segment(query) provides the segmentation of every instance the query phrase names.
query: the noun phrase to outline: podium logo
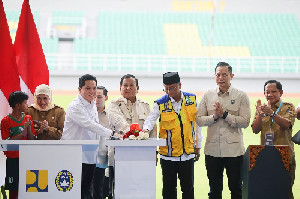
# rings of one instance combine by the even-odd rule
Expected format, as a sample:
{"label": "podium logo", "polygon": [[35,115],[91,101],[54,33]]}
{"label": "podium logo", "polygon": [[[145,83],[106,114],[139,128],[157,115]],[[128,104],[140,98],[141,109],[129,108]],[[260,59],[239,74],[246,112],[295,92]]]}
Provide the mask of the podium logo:
{"label": "podium logo", "polygon": [[60,171],[56,177],[55,182],[56,186],[59,191],[64,191],[62,192],[70,191],[72,189],[73,185],[73,178],[72,174],[68,171],[66,170],[62,170],[61,173]]}
{"label": "podium logo", "polygon": [[26,192],[48,192],[48,170],[27,170],[26,175]]}

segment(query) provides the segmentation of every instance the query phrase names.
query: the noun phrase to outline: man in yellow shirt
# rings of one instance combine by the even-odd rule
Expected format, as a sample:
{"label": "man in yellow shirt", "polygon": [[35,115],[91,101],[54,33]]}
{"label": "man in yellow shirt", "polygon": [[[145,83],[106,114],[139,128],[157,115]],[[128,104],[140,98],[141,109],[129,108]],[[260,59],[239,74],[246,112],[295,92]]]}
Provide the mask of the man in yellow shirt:
{"label": "man in yellow shirt", "polygon": [[143,126],[144,131],[151,130],[156,123],[156,122],[159,117],[159,137],[167,140],[167,146],[163,146],[159,147],[160,161],[163,179],[163,199],[177,199],[177,175],[180,180],[182,195],[182,199],[194,199],[194,161],[199,160],[202,137],[201,128],[197,126],[195,120],[196,120],[197,104],[195,94],[181,91],[181,85],[180,78],[177,72],[168,72],[163,75],[163,82],[166,94],[160,98],[156,100],[152,111],[149,115]]}

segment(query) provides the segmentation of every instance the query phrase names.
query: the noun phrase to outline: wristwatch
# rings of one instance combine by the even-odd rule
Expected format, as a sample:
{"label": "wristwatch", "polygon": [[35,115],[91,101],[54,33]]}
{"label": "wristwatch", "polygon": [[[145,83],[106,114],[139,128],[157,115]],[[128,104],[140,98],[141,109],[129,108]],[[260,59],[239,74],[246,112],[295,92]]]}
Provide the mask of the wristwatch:
{"label": "wristwatch", "polygon": [[223,119],[227,119],[226,118],[228,114],[228,113],[229,112],[225,111],[222,117]]}

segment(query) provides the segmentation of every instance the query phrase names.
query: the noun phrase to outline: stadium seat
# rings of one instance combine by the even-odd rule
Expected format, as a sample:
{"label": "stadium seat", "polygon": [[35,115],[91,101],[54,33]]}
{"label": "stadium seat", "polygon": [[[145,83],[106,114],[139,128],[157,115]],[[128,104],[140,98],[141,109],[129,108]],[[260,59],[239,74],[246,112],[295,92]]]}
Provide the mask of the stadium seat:
{"label": "stadium seat", "polygon": [[[298,57],[300,53],[300,28],[299,23],[295,15],[289,14],[256,14],[234,13],[216,13],[214,20],[214,26],[212,27],[212,18],[210,13],[185,12],[166,12],[162,13],[132,12],[99,12],[98,21],[98,36],[92,39],[88,38],[74,39],[74,53],[87,56],[96,54],[115,56],[107,59],[97,58],[90,58],[91,68],[96,70],[118,70],[159,71],[169,69],[178,69],[178,63],[180,63],[180,70],[187,71],[207,71],[212,70],[206,65],[200,67],[201,63],[207,63],[207,57],[220,59],[220,57],[235,58],[231,60],[240,67],[238,72],[292,72],[296,70],[291,64],[295,63],[295,57]],[[274,61],[268,61],[273,57],[290,57],[290,61],[284,61],[284,70]],[[144,56],[144,60],[137,60],[133,61],[128,58],[135,55]],[[150,61],[146,56],[170,56],[170,58],[164,59],[152,57]],[[116,55],[127,55],[127,60],[122,56],[119,59]],[[78,13],[74,16],[83,17],[84,13]],[[192,68],[188,65],[192,63],[196,63]],[[179,59],[173,58],[175,56],[181,57]]]}
{"label": "stadium seat", "polygon": [[[9,26],[10,33],[13,43],[16,35],[16,32],[18,27],[18,23],[20,15],[20,11],[14,10],[7,10],[6,12],[5,10],[8,26],[9,24]],[[32,11],[32,12],[36,26],[38,27],[39,23],[39,11]]]}
{"label": "stadium seat", "polygon": [[55,25],[60,25],[67,24],[65,25],[81,24],[82,22],[82,18],[86,17],[85,16],[85,13],[82,11],[68,11],[63,10],[59,11],[53,11],[52,14],[52,24]]}

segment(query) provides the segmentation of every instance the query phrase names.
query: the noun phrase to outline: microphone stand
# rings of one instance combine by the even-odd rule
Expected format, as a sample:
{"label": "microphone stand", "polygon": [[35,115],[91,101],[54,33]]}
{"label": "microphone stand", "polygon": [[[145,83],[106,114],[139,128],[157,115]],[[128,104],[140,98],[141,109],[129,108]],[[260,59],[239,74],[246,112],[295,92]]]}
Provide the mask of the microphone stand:
{"label": "microphone stand", "polygon": [[111,136],[110,135],[110,140],[120,140],[120,138],[114,136],[114,135],[116,131],[116,129],[114,125],[113,126],[113,131],[112,129],[113,132]]}
{"label": "microphone stand", "polygon": [[[114,167],[112,166],[108,166],[109,172],[109,184],[108,199],[113,199],[114,191]],[[119,138],[114,137],[114,135],[116,131],[115,125],[113,125],[112,128],[113,133],[112,134],[110,137],[110,140],[118,140]]]}

